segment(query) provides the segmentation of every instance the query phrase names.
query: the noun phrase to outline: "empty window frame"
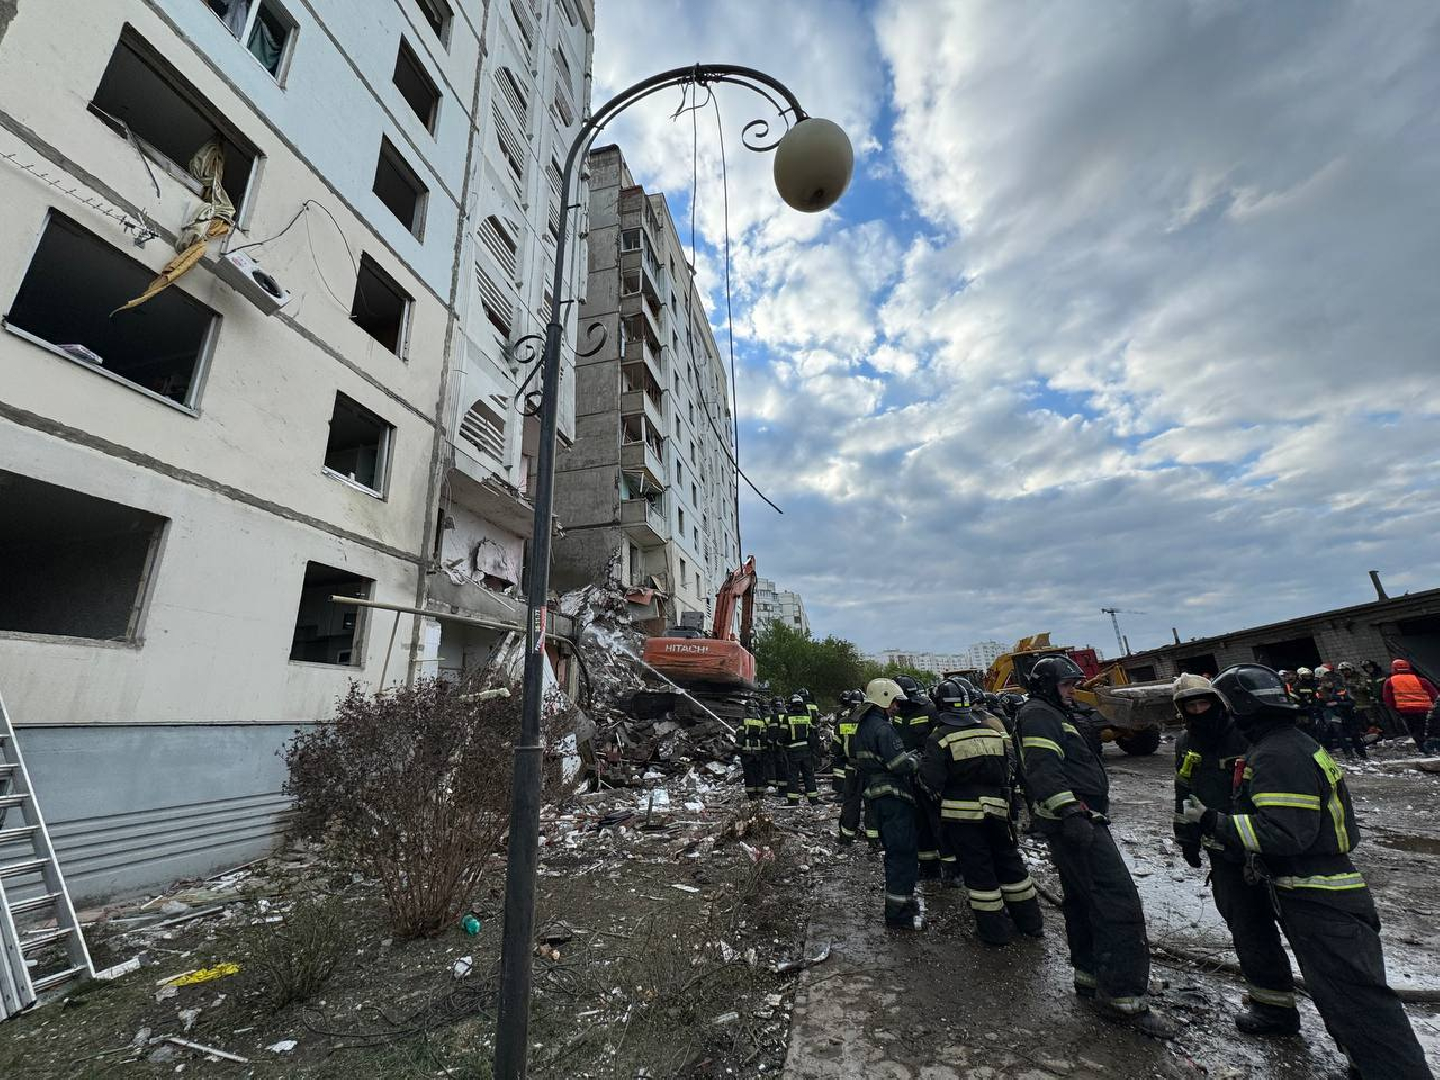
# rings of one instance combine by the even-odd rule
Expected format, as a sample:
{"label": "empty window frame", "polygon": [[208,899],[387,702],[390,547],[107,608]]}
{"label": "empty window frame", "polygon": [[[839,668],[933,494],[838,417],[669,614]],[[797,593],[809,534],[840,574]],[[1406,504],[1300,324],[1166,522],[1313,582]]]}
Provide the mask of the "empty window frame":
{"label": "empty window frame", "polygon": [[393,75],[393,83],[427,131],[433,135],[435,131],[441,97],[438,87],[409,43],[402,37],[399,44],[396,63]]}
{"label": "empty window frame", "polygon": [[425,209],[428,189],[390,141],[382,136],[372,190],[381,201],[410,232],[418,238],[423,239]]}
{"label": "empty window frame", "polygon": [[366,611],[364,607],[336,603],[330,598],[335,595],[370,599],[373,583],[372,579],[316,562],[308,562],[305,570],[290,652],[291,661],[362,667]]}
{"label": "empty window frame", "polygon": [[685,559],[681,558],[678,561],[678,567],[679,571],[678,575],[679,585],[681,589],[685,588],[688,575],[688,567]]}
{"label": "empty window frame", "polygon": [[368,254],[362,253],[352,306],[351,316],[358,326],[393,353],[403,358],[413,300]]}
{"label": "empty window frame", "polygon": [[640,293],[640,275],[637,270],[636,272],[627,272],[622,275],[622,295],[634,295]]}
{"label": "empty window frame", "polygon": [[453,19],[453,12],[447,0],[414,0],[425,20],[442,44],[448,45],[450,30]]}
{"label": "empty window frame", "polygon": [[194,155],[213,139],[218,139],[223,151],[222,187],[238,209],[242,207],[258,151],[186,80],[137,35],[127,28],[117,43],[90,104],[90,109],[123,138],[131,139],[141,152],[198,195],[202,192],[201,182],[189,173],[189,165]]}
{"label": "empty window frame", "polygon": [[0,632],[40,634],[108,641],[136,641],[141,613],[153,574],[166,518],[15,473],[0,470],[0,612]]}
{"label": "empty window frame", "polygon": [[204,0],[227,29],[277,81],[282,80],[295,32],[295,23],[274,0]]}
{"label": "empty window frame", "polygon": [[344,394],[337,392],[329,428],[324,465],[328,472],[349,480],[378,495],[385,492],[389,456],[394,430],[393,426]]}
{"label": "empty window frame", "polygon": [[639,228],[623,229],[621,236],[621,249],[626,252],[637,251],[641,249],[641,231]]}
{"label": "empty window frame", "polygon": [[111,315],[122,305],[143,293],[155,276],[155,271],[53,211],[4,322],[6,327],[46,347],[146,391],[191,408],[198,398],[201,372],[217,314],[185,292],[179,284],[170,286],[140,306]]}

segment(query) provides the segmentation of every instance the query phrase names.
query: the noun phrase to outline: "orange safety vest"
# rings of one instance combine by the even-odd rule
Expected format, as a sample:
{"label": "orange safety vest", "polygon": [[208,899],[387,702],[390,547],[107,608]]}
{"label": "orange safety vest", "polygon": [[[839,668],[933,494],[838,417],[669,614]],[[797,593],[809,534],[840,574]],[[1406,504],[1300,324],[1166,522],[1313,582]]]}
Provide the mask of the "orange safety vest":
{"label": "orange safety vest", "polygon": [[1426,713],[1433,703],[1423,687],[1419,678],[1411,673],[1398,673],[1389,677],[1396,711],[1402,713]]}

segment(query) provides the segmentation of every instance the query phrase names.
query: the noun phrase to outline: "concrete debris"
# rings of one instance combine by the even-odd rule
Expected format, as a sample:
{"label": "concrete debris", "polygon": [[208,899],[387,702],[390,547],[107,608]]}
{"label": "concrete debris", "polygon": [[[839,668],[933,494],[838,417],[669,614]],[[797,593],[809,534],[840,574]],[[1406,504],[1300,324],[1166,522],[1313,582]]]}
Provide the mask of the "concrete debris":
{"label": "concrete debris", "polygon": [[452,967],[452,973],[455,978],[462,978],[468,976],[474,968],[474,961],[473,957],[468,955],[460,958],[455,961]]}
{"label": "concrete debris", "polygon": [[182,1031],[186,1033],[191,1031],[200,1017],[202,1011],[199,1007],[179,1011],[177,1015],[182,1024]]}
{"label": "concrete debris", "polygon": [[266,1049],[277,1054],[282,1054],[292,1052],[298,1045],[298,1040],[292,1039],[285,1039],[268,1046]]}
{"label": "concrete debris", "polygon": [[112,980],[140,969],[141,957],[137,955],[122,963],[97,972],[94,977],[99,980]]}
{"label": "concrete debris", "polygon": [[[180,1047],[201,1053],[207,1056],[242,1064],[249,1064],[249,1059],[229,1052],[189,1041],[175,1036],[168,1036],[165,1041]],[[155,1056],[153,1052],[150,1059],[155,1060]]]}
{"label": "concrete debris", "polygon": [[833,947],[827,942],[813,957],[803,957],[799,959],[777,963],[775,967],[776,974],[791,974],[799,972],[829,959]]}

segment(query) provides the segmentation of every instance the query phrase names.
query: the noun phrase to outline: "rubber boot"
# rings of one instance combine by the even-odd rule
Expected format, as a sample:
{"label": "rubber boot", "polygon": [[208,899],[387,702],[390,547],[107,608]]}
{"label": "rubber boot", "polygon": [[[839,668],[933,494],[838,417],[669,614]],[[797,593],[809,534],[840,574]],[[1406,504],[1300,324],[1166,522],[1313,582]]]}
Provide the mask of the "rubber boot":
{"label": "rubber boot", "polygon": [[1033,938],[1044,938],[1044,922],[1038,899],[1032,898],[1016,902],[1007,902],[1007,910],[1017,929],[1026,936]]}
{"label": "rubber boot", "polygon": [[1008,917],[1003,912],[975,911],[975,915],[977,935],[985,944],[998,947],[1008,946],[1013,938],[1014,928]]}
{"label": "rubber boot", "polygon": [[1101,1001],[1097,1001],[1099,1014],[1109,1021],[1127,1026],[1148,1037],[1160,1040],[1174,1039],[1179,1032],[1179,1024],[1149,1008],[1139,1012],[1119,1010]]}
{"label": "rubber boot", "polygon": [[908,930],[912,931],[923,929],[920,909],[916,900],[912,899],[902,904],[887,900],[885,908],[885,924],[887,929]]}
{"label": "rubber boot", "polygon": [[1300,1034],[1301,1024],[1298,1009],[1253,1002],[1234,1017],[1235,1026],[1241,1033],[1259,1037],[1286,1037]]}

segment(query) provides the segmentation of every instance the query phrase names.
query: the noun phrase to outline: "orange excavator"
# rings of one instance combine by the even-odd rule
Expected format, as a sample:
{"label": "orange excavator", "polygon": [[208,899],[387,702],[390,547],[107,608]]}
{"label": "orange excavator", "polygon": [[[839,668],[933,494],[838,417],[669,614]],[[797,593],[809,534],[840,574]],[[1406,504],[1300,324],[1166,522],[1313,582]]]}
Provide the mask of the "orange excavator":
{"label": "orange excavator", "polygon": [[[671,626],[664,635],[650,638],[645,645],[641,659],[684,691],[642,691],[636,694],[629,710],[639,717],[652,718],[668,712],[680,718],[703,718],[704,710],[693,708],[692,700],[723,719],[742,719],[747,697],[755,692],[756,660],[749,650],[752,640],[754,589],[756,578],[755,560],[752,555],[743,565],[728,574],[717,593],[709,634],[683,626]],[[737,635],[735,624],[737,604],[739,609],[739,627]]]}

